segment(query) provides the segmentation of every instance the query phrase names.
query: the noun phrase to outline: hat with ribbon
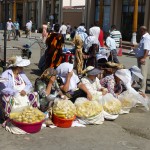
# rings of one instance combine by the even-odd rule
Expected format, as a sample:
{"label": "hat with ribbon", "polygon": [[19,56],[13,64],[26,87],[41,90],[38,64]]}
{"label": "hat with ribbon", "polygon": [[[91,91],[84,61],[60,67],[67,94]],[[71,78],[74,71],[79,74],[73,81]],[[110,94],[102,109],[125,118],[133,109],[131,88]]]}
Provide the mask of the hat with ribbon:
{"label": "hat with ribbon", "polygon": [[11,57],[8,61],[8,65],[9,63],[8,67],[18,67],[16,66],[20,67],[24,67],[30,65],[30,60],[26,59],[24,59],[20,56],[15,56]]}
{"label": "hat with ribbon", "polygon": [[98,69],[93,67],[94,66],[89,66],[83,71],[88,75],[94,75],[95,76],[101,73],[102,72]]}

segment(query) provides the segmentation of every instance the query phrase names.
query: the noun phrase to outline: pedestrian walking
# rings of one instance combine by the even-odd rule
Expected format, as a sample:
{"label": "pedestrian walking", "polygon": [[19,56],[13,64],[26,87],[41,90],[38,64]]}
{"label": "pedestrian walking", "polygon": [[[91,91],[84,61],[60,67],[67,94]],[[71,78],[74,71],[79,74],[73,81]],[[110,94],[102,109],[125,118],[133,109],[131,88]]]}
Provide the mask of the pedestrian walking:
{"label": "pedestrian walking", "polygon": [[75,34],[73,42],[74,42],[75,46],[75,64],[77,72],[77,73],[79,76],[83,74],[82,73],[84,63],[83,54],[83,50],[84,42],[88,35],[84,32],[87,30],[83,27],[85,26],[79,26],[76,31],[76,34]]}
{"label": "pedestrian walking", "polygon": [[11,19],[10,17],[7,23],[7,31],[8,37],[8,41],[10,41],[10,37],[12,33],[13,24],[11,20]]}
{"label": "pedestrian walking", "polygon": [[66,38],[67,28],[67,27],[64,23],[63,21],[59,31],[63,36],[65,41]]}
{"label": "pedestrian walking", "polygon": [[113,25],[111,26],[110,37],[114,39],[116,43],[116,47],[119,48],[120,47],[121,49],[122,45],[122,37],[121,32],[116,29],[116,25]]}
{"label": "pedestrian walking", "polygon": [[144,93],[145,93],[146,88],[147,84],[147,77],[149,66],[149,58],[148,54],[150,51],[150,35],[147,30],[147,27],[145,26],[141,26],[140,29],[141,39],[139,44],[137,48],[133,50],[135,50],[135,55],[137,59],[138,66],[141,70],[143,76],[143,80],[141,80],[141,86],[140,91]]}
{"label": "pedestrian walking", "polygon": [[17,20],[14,22],[15,33],[14,38],[14,40],[18,40],[18,39],[20,35],[20,31],[19,33],[20,26]]}
{"label": "pedestrian walking", "polygon": [[46,41],[47,49],[45,53],[45,64],[44,69],[51,68],[55,68],[59,66],[62,61],[63,57],[62,56],[62,47],[64,43],[64,39],[62,34],[59,33],[59,28],[60,28],[59,24],[55,24],[54,28],[54,32],[50,33],[47,38]]}
{"label": "pedestrian walking", "polygon": [[32,24],[32,21],[30,19],[26,24],[26,38],[31,37]]}
{"label": "pedestrian walking", "polygon": [[110,62],[110,60],[116,63],[119,63],[119,61],[117,57],[116,43],[114,39],[110,37],[110,33],[106,33],[106,45],[109,49],[110,51],[110,55],[108,59]]}
{"label": "pedestrian walking", "polygon": [[67,24],[67,33],[70,34],[71,32],[71,26],[68,22]]}

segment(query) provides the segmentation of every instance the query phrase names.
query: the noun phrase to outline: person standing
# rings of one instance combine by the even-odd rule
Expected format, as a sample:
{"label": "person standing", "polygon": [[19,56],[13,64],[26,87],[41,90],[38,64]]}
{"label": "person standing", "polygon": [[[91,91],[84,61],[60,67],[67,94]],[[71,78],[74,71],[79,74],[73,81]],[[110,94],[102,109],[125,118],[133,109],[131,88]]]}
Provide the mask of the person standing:
{"label": "person standing", "polygon": [[88,35],[84,32],[87,30],[83,27],[85,26],[79,26],[76,31],[76,33],[74,37],[73,42],[75,45],[75,65],[77,70],[77,74],[80,75],[82,74],[83,66],[84,62],[83,57],[83,50],[84,42]]}
{"label": "person standing", "polygon": [[63,21],[59,31],[63,36],[65,41],[66,38],[67,28],[67,27],[64,23]]}
{"label": "person standing", "polygon": [[110,33],[107,33],[106,36],[107,37],[106,40],[106,45],[110,50],[110,55],[108,59],[109,61],[109,59],[112,60],[114,61],[112,62],[119,63],[119,61],[117,57],[116,43],[114,39],[110,37]]}
{"label": "person standing", "polygon": [[28,38],[28,36],[31,37],[31,33],[32,25],[32,21],[30,19],[26,24],[26,38]]}
{"label": "person standing", "polygon": [[51,32],[48,36],[46,40],[47,50],[46,48],[45,56],[45,60],[44,69],[50,68],[54,68],[58,67],[61,63],[63,58],[62,52],[62,48],[64,43],[64,39],[62,34],[59,33],[59,28],[60,28],[59,24],[55,24],[54,28],[54,32]]}
{"label": "person standing", "polygon": [[121,49],[122,45],[122,37],[121,32],[116,29],[116,25],[113,25],[111,26],[110,37],[114,39],[116,43],[116,47],[119,48],[120,47]]}
{"label": "person standing", "polygon": [[68,22],[67,24],[67,33],[70,34],[71,32],[71,26]]}
{"label": "person standing", "polygon": [[20,26],[17,20],[15,21],[17,22],[14,22],[15,33],[14,40],[18,40],[18,38],[20,34],[19,30]]}
{"label": "person standing", "polygon": [[7,23],[7,29],[8,37],[8,41],[10,41],[10,36],[12,32],[13,24],[11,20],[11,18],[9,18],[9,21]]}
{"label": "person standing", "polygon": [[142,37],[141,38],[140,42],[138,46],[138,48],[134,49],[136,58],[137,58],[138,67],[141,69],[141,72],[143,76],[143,80],[141,82],[141,87],[139,91],[143,92],[144,93],[145,93],[147,82],[147,78],[149,63],[149,59],[148,54],[150,51],[150,35],[147,31],[147,27],[145,26],[141,26],[140,29],[140,33]]}

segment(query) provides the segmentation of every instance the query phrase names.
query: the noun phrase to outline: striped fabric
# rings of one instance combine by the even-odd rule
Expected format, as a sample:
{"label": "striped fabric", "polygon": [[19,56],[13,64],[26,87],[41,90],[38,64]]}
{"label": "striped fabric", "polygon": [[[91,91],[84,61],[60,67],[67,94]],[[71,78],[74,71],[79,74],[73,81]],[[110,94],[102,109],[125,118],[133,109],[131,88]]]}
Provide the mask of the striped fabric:
{"label": "striped fabric", "polygon": [[122,39],[122,35],[121,35],[120,31],[116,30],[114,30],[110,32],[110,37],[114,39],[116,43],[116,47],[118,48],[120,44],[120,40]]}

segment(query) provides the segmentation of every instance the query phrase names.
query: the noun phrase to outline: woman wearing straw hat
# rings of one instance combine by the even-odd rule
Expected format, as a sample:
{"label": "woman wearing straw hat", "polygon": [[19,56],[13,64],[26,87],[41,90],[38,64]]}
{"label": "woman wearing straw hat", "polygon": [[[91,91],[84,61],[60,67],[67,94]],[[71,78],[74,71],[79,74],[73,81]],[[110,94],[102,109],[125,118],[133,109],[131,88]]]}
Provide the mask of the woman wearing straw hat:
{"label": "woman wearing straw hat", "polygon": [[97,100],[99,101],[102,95],[105,95],[107,93],[107,89],[102,87],[98,78],[97,79],[98,74],[99,76],[101,72],[99,69],[95,68],[92,66],[88,66],[84,71],[86,74],[86,76],[81,79],[82,82],[90,92],[91,94],[96,96],[98,98],[94,99],[94,98],[93,96],[93,100]]}
{"label": "woman wearing straw hat", "polygon": [[26,59],[24,59],[20,56],[16,56],[9,59],[9,64],[8,69],[4,72],[3,72],[1,76],[7,80],[6,82],[0,83],[0,88],[1,100],[3,108],[5,112],[5,116],[7,117],[11,111],[24,106],[32,105],[33,107],[37,107],[38,105],[38,94],[36,93],[31,93],[32,91],[32,85],[30,81],[26,75],[23,71],[23,67],[30,65],[30,60]]}

